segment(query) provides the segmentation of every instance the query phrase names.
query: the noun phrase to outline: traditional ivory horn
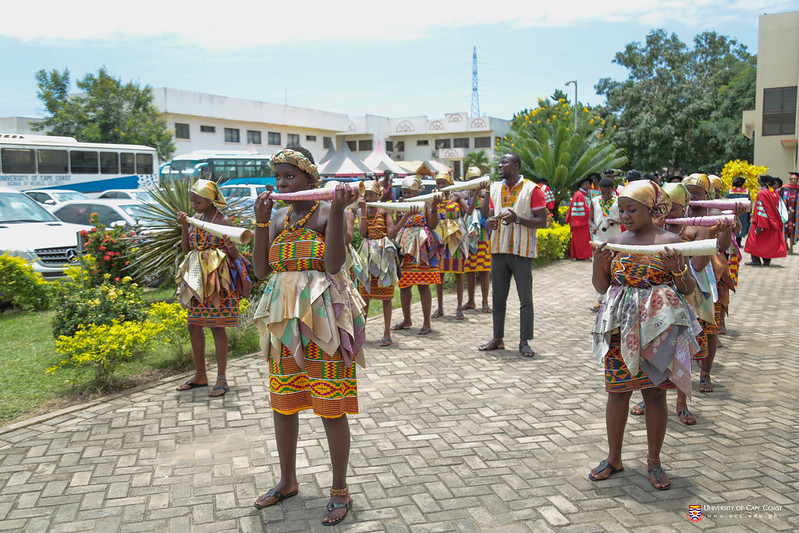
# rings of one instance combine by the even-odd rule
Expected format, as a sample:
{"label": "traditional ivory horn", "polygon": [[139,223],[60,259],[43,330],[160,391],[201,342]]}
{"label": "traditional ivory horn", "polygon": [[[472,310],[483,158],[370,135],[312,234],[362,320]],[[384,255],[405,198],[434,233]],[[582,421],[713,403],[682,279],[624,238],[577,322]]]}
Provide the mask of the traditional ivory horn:
{"label": "traditional ivory horn", "polygon": [[718,216],[712,216],[694,217],[680,218],[666,219],[664,223],[674,225],[697,226],[711,227],[720,222],[728,222],[733,223],[735,219],[735,215],[722,215]]}
{"label": "traditional ivory horn", "polygon": [[715,200],[690,201],[689,206],[713,208],[721,210],[729,209],[730,210],[734,209],[736,204],[743,204],[747,209],[751,209],[751,201],[747,199],[719,199]]}
{"label": "traditional ivory horn", "polygon": [[490,183],[491,179],[491,176],[485,176],[480,178],[471,180],[466,182],[455,184],[442,188],[441,191],[453,192],[465,190],[476,189],[483,185],[483,184]]}
{"label": "traditional ivory horn", "polygon": [[425,202],[421,201],[419,202],[366,202],[366,207],[375,207],[384,209],[388,211],[401,212],[408,212],[416,208],[421,213],[423,213],[425,209]]}
{"label": "traditional ivory horn", "polygon": [[[268,199],[283,201],[299,201],[332,200],[335,195],[335,188],[325,189],[327,188],[319,188],[287,193],[282,193],[272,192]],[[356,183],[348,183],[344,184],[348,189],[357,191],[359,195],[363,195],[365,191],[365,187],[364,182],[360,181]]]}
{"label": "traditional ivory horn", "polygon": [[[667,247],[671,250],[679,251],[685,256],[711,256],[718,253],[718,244],[716,238],[696,241],[667,244],[647,245],[627,245],[606,243],[605,249],[629,254],[642,255],[655,255],[663,252]],[[604,243],[596,241],[591,241],[591,245],[595,248]]]}
{"label": "traditional ivory horn", "polygon": [[227,237],[237,244],[247,244],[253,239],[253,232],[245,228],[217,224],[200,220],[196,218],[188,218],[189,223],[202,229],[218,237]]}
{"label": "traditional ivory horn", "polygon": [[421,195],[410,198],[407,199],[412,203],[421,202],[428,202],[433,201],[437,196],[439,199],[443,197],[442,191],[438,191],[424,195]]}

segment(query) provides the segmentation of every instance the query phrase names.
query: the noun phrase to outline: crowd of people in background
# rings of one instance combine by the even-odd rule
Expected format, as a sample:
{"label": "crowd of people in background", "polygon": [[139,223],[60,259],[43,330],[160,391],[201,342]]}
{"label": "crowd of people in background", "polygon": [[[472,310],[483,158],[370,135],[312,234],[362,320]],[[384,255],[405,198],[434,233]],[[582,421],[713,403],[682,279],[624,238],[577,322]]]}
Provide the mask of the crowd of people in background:
{"label": "crowd of people in background", "polygon": [[[326,202],[314,194],[293,198],[278,210],[271,191],[260,195],[255,205],[254,276],[269,279],[254,316],[269,363],[269,385],[281,475],[277,483],[253,503],[260,510],[298,494],[296,456],[299,411],[310,409],[322,419],[331,455],[332,487],[322,524],[331,526],[345,519],[353,501],[346,482],[350,442],[347,414],[358,414],[356,364],[363,365],[366,321],[371,299],[382,302],[382,348],[393,345],[392,332],[413,328],[412,291],[415,286],[421,301],[421,323],[417,335],[430,335],[436,318],[445,316],[443,282],[452,275],[456,294],[455,320],[463,320],[465,311],[477,309],[476,290],[480,284],[482,312],[493,316],[493,336],[477,350],[490,351],[505,348],[507,300],[514,280],[520,307],[518,352],[522,357],[534,358],[533,261],[537,253],[537,230],[548,225],[548,213],[556,211],[555,195],[547,182],[522,177],[519,154],[509,153],[498,158],[498,181],[478,180],[474,187],[453,190],[453,177],[446,171],[435,175],[437,193],[418,202],[423,189],[419,176],[407,176],[396,195],[391,173],[366,182],[361,198],[354,189],[335,182]],[[784,257],[799,237],[799,174],[792,173],[787,186],[771,176],[762,176],[756,198],[751,198],[742,177],[734,179],[728,192],[720,178],[702,173],[668,177],[629,170],[621,183],[613,169],[580,178],[564,218],[571,230],[570,258],[593,261],[592,283],[596,292],[593,354],[604,366],[608,455],[587,476],[597,483],[624,469],[621,454],[628,414],[645,416],[648,446],[647,465],[650,484],[659,491],[671,487],[659,457],[668,422],[667,389],[677,389],[675,412],[681,424],[694,425],[698,420],[688,408],[693,362],[700,368],[699,393],[714,392],[711,373],[743,257],[740,246],[752,256],[747,266],[769,266],[772,259]],[[187,260],[179,272],[181,300],[187,307],[197,373],[177,390],[206,386],[203,327],[212,328],[219,370],[210,397],[223,396],[228,390],[224,328],[236,324],[239,298],[249,294],[248,266],[232,242],[187,223],[188,214],[179,214]],[[302,148],[285,148],[271,156],[279,193],[313,193],[321,183],[312,155]],[[226,203],[216,183],[200,180],[190,190],[196,217],[210,223],[231,224],[219,211]],[[679,252],[680,243],[715,241],[714,255],[686,256]],[[726,211],[695,202],[725,198],[739,201]],[[399,287],[402,319],[392,325],[392,300]],[[464,178],[467,182],[483,176],[479,168],[469,167]],[[633,392],[640,390],[644,400],[629,409]],[[659,249],[653,256],[636,250],[652,244]],[[355,231],[363,238],[357,250],[350,245]],[[435,289],[437,308],[433,311],[432,285]]]}

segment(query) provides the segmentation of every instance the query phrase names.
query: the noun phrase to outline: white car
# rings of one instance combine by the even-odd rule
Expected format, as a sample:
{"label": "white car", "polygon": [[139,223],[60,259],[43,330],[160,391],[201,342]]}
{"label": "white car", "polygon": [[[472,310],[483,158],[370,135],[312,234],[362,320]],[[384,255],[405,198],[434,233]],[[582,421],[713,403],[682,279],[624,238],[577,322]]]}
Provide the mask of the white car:
{"label": "white car", "polygon": [[95,198],[102,199],[113,199],[136,200],[140,202],[152,202],[153,199],[150,193],[144,189],[112,189],[101,192]]}
{"label": "white car", "polygon": [[31,263],[33,270],[40,273],[46,278],[63,277],[64,267],[77,262],[80,253],[78,235],[81,230],[88,230],[91,226],[64,223],[31,198],[21,192],[6,188],[0,188],[0,253],[8,253],[13,256],[22,257]]}
{"label": "white car", "polygon": [[77,191],[60,189],[39,189],[35,190],[27,190],[22,192],[49,209],[63,202],[75,199],[85,199],[89,198],[86,194]]}
{"label": "white car", "polygon": [[52,211],[55,216],[65,222],[77,224],[89,224],[89,218],[92,213],[97,213],[100,222],[108,228],[121,225],[131,227],[139,225],[142,217],[148,215],[143,207],[142,202],[134,200],[87,199],[85,200],[70,200],[55,207]]}

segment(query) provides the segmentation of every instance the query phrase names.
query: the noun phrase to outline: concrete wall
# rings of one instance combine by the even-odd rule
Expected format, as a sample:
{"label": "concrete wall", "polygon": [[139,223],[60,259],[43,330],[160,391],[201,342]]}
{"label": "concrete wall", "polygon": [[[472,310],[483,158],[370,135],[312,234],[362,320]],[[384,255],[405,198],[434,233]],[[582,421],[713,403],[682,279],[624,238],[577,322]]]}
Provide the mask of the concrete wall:
{"label": "concrete wall", "polygon": [[0,133],[35,134],[44,134],[44,132],[37,132],[32,129],[31,124],[34,123],[39,123],[44,120],[40,118],[28,117],[0,117]]}
{"label": "concrete wall", "polygon": [[764,89],[799,86],[799,11],[764,15],[759,17],[758,54],[756,86],[756,103],[755,110],[744,111],[742,118],[742,132],[753,134],[755,142],[754,157],[754,164],[770,167],[768,173],[786,180],[788,171],[797,171],[797,137],[799,137],[799,112],[795,125],[794,134],[762,136],[763,105]]}

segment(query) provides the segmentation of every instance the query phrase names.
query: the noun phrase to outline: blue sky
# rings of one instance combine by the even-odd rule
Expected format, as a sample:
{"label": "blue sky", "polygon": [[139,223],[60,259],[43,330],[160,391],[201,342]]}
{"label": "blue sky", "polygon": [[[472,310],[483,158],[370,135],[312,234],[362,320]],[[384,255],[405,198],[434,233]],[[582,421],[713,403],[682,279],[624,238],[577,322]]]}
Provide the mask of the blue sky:
{"label": "blue sky", "polygon": [[799,9],[799,0],[613,0],[507,1],[494,3],[459,0],[387,2],[361,1],[307,2],[175,0],[116,2],[105,0],[43,0],[27,2],[0,0],[4,23],[0,29],[0,116],[44,116],[44,109],[36,96],[35,71],[69,68],[73,81],[104,65],[115,77],[157,87],[163,86],[358,115],[366,113],[393,117],[419,115],[439,117],[444,113],[471,110],[472,46],[477,46],[481,114],[506,118],[559,88],[573,96],[574,86],[564,87],[566,81],[577,79],[579,100],[593,105],[604,101],[593,89],[600,77],[626,78],[626,71],[611,62],[628,42],[641,41],[652,28],[663,28],[689,43],[694,35],[707,29],[736,38],[756,54],[758,15]]}

